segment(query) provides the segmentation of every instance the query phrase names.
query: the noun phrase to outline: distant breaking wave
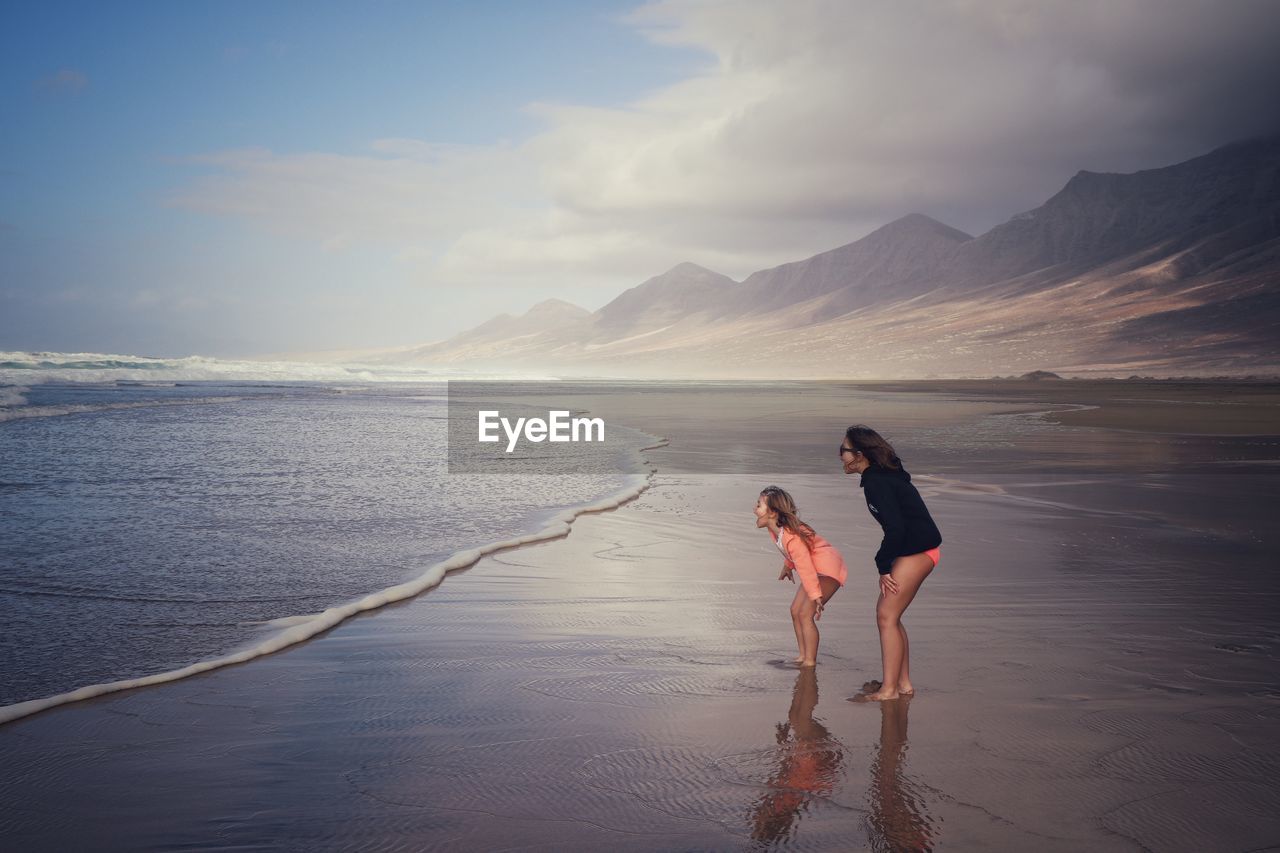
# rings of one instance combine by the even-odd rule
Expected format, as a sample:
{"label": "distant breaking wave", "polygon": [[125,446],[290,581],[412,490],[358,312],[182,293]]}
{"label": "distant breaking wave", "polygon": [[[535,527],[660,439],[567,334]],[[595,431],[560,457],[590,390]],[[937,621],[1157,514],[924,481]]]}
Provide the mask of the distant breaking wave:
{"label": "distant breaking wave", "polygon": [[[0,351],[0,385],[25,386],[42,383],[74,383],[218,381],[305,382],[413,382],[467,379],[512,378],[444,368],[410,365],[335,364],[277,361],[225,360],[199,356],[169,359],[115,354]],[[4,395],[13,389],[0,388],[0,405],[10,405]],[[550,377],[520,377],[545,380]]]}
{"label": "distant breaking wave", "polygon": [[27,401],[25,395],[30,389],[24,386],[0,386],[0,412],[26,405]]}

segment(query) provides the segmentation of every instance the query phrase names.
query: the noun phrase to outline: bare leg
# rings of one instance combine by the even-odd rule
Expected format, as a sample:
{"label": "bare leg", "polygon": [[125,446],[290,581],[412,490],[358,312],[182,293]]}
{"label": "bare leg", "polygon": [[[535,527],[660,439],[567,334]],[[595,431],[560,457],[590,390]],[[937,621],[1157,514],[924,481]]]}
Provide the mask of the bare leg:
{"label": "bare leg", "polygon": [[908,646],[905,631],[901,625],[901,617],[914,598],[921,584],[933,569],[933,562],[925,553],[899,557],[894,563],[891,573],[899,588],[899,592],[890,596],[881,595],[877,603],[877,623],[881,640],[883,676],[880,689],[876,692],[855,697],[855,701],[884,701],[898,698],[900,694],[899,686],[904,673],[903,665],[907,655]]}
{"label": "bare leg", "polygon": [[915,692],[910,679],[909,670],[909,656],[910,656],[908,635],[904,624],[899,619],[899,627],[901,632],[903,655],[901,668],[898,683],[899,695],[911,695]]}
{"label": "bare leg", "polygon": [[[914,689],[910,679],[909,668],[909,658],[910,654],[908,636],[904,625],[900,621],[899,625],[901,634],[903,654],[901,670],[898,683],[898,691],[900,695],[914,695]],[[875,693],[881,690],[882,684],[881,680],[869,680],[863,684],[861,689],[863,693]]]}
{"label": "bare leg", "polygon": [[790,613],[797,642],[798,654],[794,662],[800,665],[805,659],[805,640],[802,625],[802,619],[806,600],[806,595],[802,586],[798,586],[796,593],[790,608]]}
{"label": "bare leg", "polygon": [[[801,667],[816,666],[816,657],[820,639],[820,634],[814,616],[816,612],[816,606],[811,599],[803,596],[800,625],[803,641]],[[824,576],[818,577],[822,593],[822,600],[825,605],[839,588],[839,583],[835,579]]]}

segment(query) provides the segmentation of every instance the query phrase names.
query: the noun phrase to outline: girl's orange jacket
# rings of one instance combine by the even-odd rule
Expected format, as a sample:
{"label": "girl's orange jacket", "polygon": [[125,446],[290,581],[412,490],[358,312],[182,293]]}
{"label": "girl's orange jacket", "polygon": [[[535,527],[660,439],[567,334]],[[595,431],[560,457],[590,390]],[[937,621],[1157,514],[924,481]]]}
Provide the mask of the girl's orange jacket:
{"label": "girl's orange jacket", "polygon": [[786,528],[780,528],[780,538],[774,541],[783,553],[788,568],[794,568],[799,574],[801,583],[808,597],[814,600],[823,598],[817,575],[823,575],[834,578],[843,586],[847,578],[847,569],[839,551],[818,534],[813,533],[813,548],[811,552],[799,535]]}

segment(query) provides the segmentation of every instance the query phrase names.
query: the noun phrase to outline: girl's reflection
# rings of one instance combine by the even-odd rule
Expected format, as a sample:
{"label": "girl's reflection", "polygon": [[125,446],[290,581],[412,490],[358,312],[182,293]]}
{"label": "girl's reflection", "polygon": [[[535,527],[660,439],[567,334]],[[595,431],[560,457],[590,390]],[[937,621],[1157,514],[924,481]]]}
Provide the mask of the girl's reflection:
{"label": "girl's reflection", "polygon": [[871,847],[877,851],[931,851],[937,840],[937,832],[927,813],[923,799],[918,793],[917,786],[904,772],[907,737],[908,712],[911,696],[901,696],[898,700],[880,702],[882,718],[880,742],[872,763],[872,783],[869,791],[870,811],[868,819]]}
{"label": "girl's reflection", "polygon": [[818,698],[816,668],[802,668],[798,674],[786,723],[777,723],[778,767],[768,780],[769,791],[754,804],[749,818],[752,838],[757,841],[772,843],[789,837],[811,800],[831,793],[842,772],[844,745],[831,735],[825,726],[812,717]]}

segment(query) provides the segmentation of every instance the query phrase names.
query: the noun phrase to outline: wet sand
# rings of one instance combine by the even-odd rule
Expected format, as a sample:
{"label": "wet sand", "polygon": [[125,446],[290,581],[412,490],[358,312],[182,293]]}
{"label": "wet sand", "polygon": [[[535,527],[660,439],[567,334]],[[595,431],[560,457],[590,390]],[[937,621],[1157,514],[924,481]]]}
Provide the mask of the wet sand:
{"label": "wet sand", "polygon": [[1204,435],[1274,435],[1280,427],[1280,387],[1274,382],[1238,380],[1211,381],[1201,380],[954,380],[901,383],[871,383],[867,386],[916,393],[941,393],[961,398],[1013,400],[1053,400],[1066,406],[1052,414],[1051,421],[1074,426],[1129,430],[1161,434],[1174,433]]}
{"label": "wet sand", "polygon": [[[941,563],[908,613],[916,697],[880,706],[846,702],[879,668],[871,556],[879,539],[853,479],[833,473],[680,473],[681,428],[671,422],[672,448],[651,455],[659,470],[648,492],[614,512],[580,517],[566,539],[493,555],[419,598],[348,622],[304,647],[178,683],[61,708],[0,728],[5,764],[0,831],[11,849],[578,849],[671,850],[798,849],[1253,850],[1280,843],[1280,690],[1275,662],[1280,640],[1279,538],[1273,528],[1280,487],[1270,465],[1232,466],[1230,474],[1090,473],[1072,476],[911,466],[946,537]],[[778,556],[750,516],[755,493],[769,480],[793,491],[806,518],[845,553],[852,573],[822,619],[820,665],[809,675],[785,665],[795,648],[786,609],[794,588],[777,580]],[[791,440],[763,416],[752,429],[762,452]]]}

